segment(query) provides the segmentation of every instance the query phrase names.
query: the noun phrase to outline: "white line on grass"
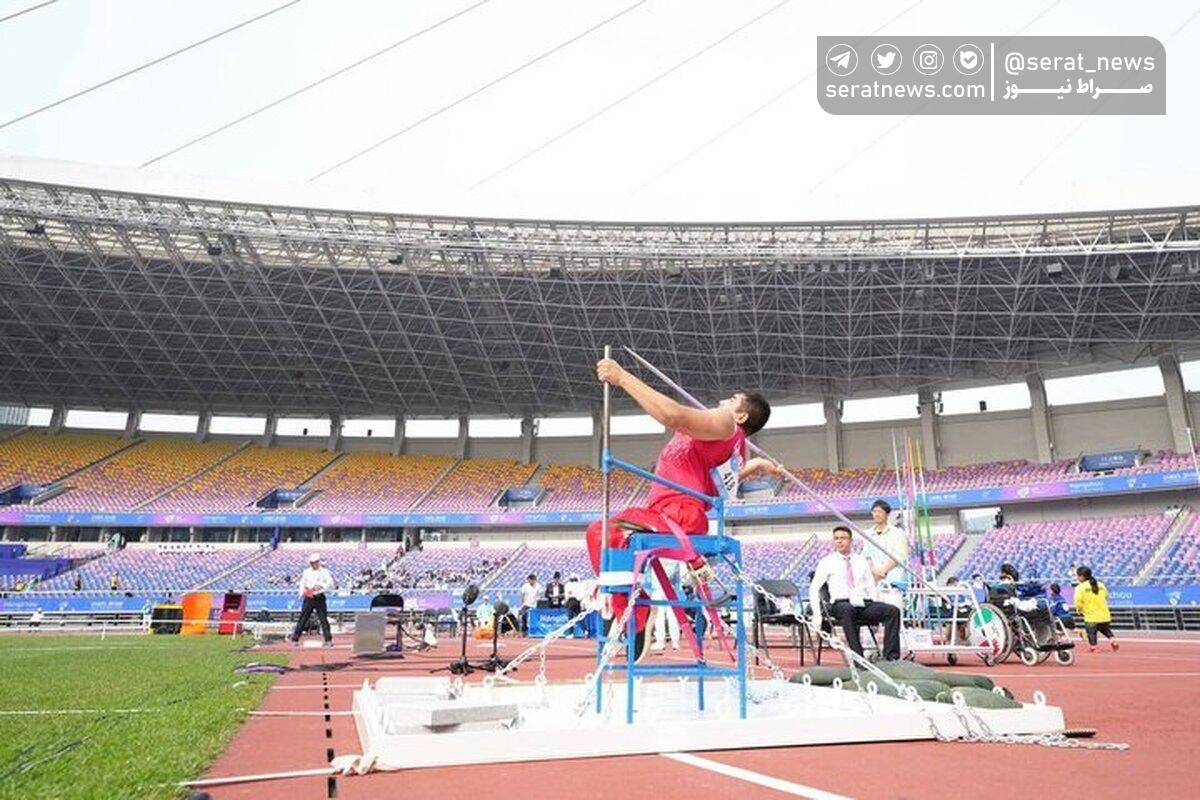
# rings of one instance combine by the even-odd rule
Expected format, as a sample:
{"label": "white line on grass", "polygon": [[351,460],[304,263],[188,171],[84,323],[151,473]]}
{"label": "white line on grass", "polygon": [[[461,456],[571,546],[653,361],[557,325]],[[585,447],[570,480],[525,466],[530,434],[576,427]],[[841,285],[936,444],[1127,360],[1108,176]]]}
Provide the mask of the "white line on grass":
{"label": "white line on grass", "polygon": [[798,797],[810,798],[810,800],[851,800],[844,796],[732,766],[686,753],[660,753],[659,755],[674,761],[720,774]]}
{"label": "white line on grass", "polygon": [[126,714],[147,713],[154,710],[149,708],[122,708],[118,709],[40,709],[18,710],[0,710],[0,716],[42,716],[65,715],[106,714]]}

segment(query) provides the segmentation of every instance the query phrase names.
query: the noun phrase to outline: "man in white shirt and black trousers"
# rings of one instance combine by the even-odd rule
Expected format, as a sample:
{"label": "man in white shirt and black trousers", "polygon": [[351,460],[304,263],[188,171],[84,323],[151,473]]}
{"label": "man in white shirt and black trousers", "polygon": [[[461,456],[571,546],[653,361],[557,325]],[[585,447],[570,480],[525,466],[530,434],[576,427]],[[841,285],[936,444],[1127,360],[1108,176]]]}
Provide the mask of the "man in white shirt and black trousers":
{"label": "man in white shirt and black trousers", "polygon": [[878,601],[877,587],[871,564],[862,554],[852,552],[852,532],[847,526],[837,526],[833,532],[834,551],[819,561],[810,584],[809,594],[813,624],[819,627],[822,623],[821,614],[820,591],[823,586],[828,586],[830,614],[842,628],[848,647],[861,657],[863,652],[859,634],[859,626],[882,623],[884,627],[883,658],[896,661],[900,654],[900,610],[896,606]]}
{"label": "man in white shirt and black trousers", "polygon": [[328,619],[325,593],[335,587],[336,583],[330,572],[320,564],[320,554],[313,553],[309,558],[309,567],[303,571],[298,584],[298,593],[303,599],[300,616],[290,638],[293,644],[298,642],[301,634],[306,627],[313,613],[316,613],[323,637],[325,647],[332,647],[333,643]]}
{"label": "man in white shirt and black trousers", "polygon": [[528,635],[529,613],[532,609],[536,608],[543,593],[543,587],[538,583],[536,575],[532,573],[527,575],[526,582],[521,586],[519,591],[521,602],[519,613],[522,634]]}

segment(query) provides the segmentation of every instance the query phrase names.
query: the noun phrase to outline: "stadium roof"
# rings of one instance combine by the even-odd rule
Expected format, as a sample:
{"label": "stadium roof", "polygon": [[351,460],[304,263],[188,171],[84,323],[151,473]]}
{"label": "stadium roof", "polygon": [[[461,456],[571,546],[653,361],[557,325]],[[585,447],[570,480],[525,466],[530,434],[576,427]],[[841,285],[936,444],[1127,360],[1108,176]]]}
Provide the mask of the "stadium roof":
{"label": "stadium roof", "polygon": [[965,381],[1018,380],[1031,371],[1080,363],[1127,362],[1200,345],[1200,207],[962,219],[839,222],[696,224],[480,219],[342,211],[220,201],[0,179],[0,403],[295,413],[515,414],[589,410],[599,398],[590,369],[605,344],[633,346],[701,396],[714,397],[736,385],[762,387],[776,400],[901,392]]}

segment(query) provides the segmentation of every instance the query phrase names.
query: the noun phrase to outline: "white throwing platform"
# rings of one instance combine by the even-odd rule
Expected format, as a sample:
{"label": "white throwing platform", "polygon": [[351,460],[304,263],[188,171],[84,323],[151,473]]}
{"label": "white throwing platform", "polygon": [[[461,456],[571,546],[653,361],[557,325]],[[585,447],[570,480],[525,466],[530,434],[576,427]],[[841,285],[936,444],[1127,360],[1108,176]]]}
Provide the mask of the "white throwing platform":
{"label": "white throwing platform", "polygon": [[[924,701],[925,714],[908,701],[833,689],[752,680],[748,720],[737,719],[735,689],[719,681],[706,681],[708,707],[703,713],[696,709],[697,687],[693,681],[643,682],[639,687],[634,724],[626,724],[623,683],[606,696],[606,715],[597,715],[592,704],[581,717],[574,710],[585,689],[581,681],[547,686],[466,686],[462,696],[451,699],[449,680],[380,678],[373,688],[368,682],[354,694],[354,717],[365,757],[373,758],[380,767],[394,769],[610,756],[645,753],[931,739],[930,716],[944,735],[957,736],[965,732],[951,705]],[[1028,703],[1021,708],[1000,710],[973,709],[996,733],[1025,734],[1060,732],[1065,728],[1060,708]]]}

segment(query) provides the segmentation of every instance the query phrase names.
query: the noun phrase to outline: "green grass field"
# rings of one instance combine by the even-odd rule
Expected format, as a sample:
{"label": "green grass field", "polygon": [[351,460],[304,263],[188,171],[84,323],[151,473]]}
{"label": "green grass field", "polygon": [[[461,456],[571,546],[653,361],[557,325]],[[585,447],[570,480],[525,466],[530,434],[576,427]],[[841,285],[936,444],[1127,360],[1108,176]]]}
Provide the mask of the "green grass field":
{"label": "green grass field", "polygon": [[[120,636],[0,636],[0,711],[36,709],[146,709],[141,713],[95,713],[49,716],[0,715],[0,798],[174,798],[187,794],[171,785],[201,774],[226,745],[246,717],[238,708],[256,708],[275,676],[238,674],[232,668],[252,661],[286,663],[286,654],[234,653],[244,640],[213,636]],[[242,679],[248,684],[233,688]]]}

